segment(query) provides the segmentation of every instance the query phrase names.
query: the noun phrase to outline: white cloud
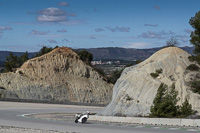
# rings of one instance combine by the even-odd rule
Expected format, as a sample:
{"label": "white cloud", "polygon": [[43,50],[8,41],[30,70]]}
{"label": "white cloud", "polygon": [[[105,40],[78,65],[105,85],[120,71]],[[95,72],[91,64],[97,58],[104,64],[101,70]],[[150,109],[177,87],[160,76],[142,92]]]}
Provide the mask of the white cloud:
{"label": "white cloud", "polygon": [[60,32],[63,33],[68,31],[65,29],[60,29],[62,30],[57,30],[57,32]]}
{"label": "white cloud", "polygon": [[38,14],[46,15],[55,16],[61,16],[66,14],[66,12],[61,9],[55,8],[56,7],[52,7],[48,8],[37,11]]}
{"label": "white cloud", "polygon": [[180,40],[184,43],[189,42],[190,37],[186,35],[176,35],[178,36],[174,36],[179,40]]}
{"label": "white cloud", "polygon": [[125,44],[127,45],[122,47],[126,48],[151,48],[152,47],[152,43],[146,42],[126,42]]}
{"label": "white cloud", "polygon": [[96,37],[94,36],[90,36],[90,39],[96,39]]}
{"label": "white cloud", "polygon": [[49,31],[43,31],[33,30],[29,33],[33,35],[45,35],[49,33]]}
{"label": "white cloud", "polygon": [[157,25],[159,24],[144,24],[144,26],[155,27],[159,26]]}
{"label": "white cloud", "polygon": [[67,20],[67,17],[65,16],[53,16],[45,15],[41,15],[37,17],[37,20],[41,22],[58,22]]}
{"label": "white cloud", "polygon": [[57,41],[52,39],[48,39],[48,42],[51,43],[57,44],[58,42]]}
{"label": "white cloud", "polygon": [[67,20],[67,16],[73,16],[74,16],[74,12],[73,15],[71,14],[73,13],[69,13],[69,15],[67,15],[67,13],[61,9],[60,9],[53,7],[49,7],[51,8],[41,9],[43,10],[38,10],[36,13],[40,15],[35,18],[40,22],[60,22],[65,21]]}
{"label": "white cloud", "polygon": [[57,4],[60,6],[63,6],[66,7],[70,5],[66,2],[63,1]]}
{"label": "white cloud", "polygon": [[146,38],[161,39],[165,39],[169,36],[175,35],[175,33],[171,31],[168,31],[168,32],[164,30],[157,32],[151,31],[145,32],[138,36],[140,38]]}
{"label": "white cloud", "polygon": [[49,47],[51,46],[47,45],[41,43],[36,46],[41,47],[47,46],[45,47]]}
{"label": "white cloud", "polygon": [[121,27],[115,26],[117,27],[111,27],[107,26],[106,29],[110,30],[112,32],[130,32],[131,28],[130,30],[130,27]]}
{"label": "white cloud", "polygon": [[12,30],[12,28],[8,26],[0,26],[0,30]]}
{"label": "white cloud", "polygon": [[99,32],[106,31],[102,28],[96,28],[95,31],[97,32]]}
{"label": "white cloud", "polygon": [[154,9],[159,10],[161,9],[160,6],[154,6]]}
{"label": "white cloud", "polygon": [[[1,34],[5,33],[3,32],[7,30],[12,30],[12,28],[8,26],[0,26],[0,34]],[[2,35],[0,35],[0,38],[4,36]]]}

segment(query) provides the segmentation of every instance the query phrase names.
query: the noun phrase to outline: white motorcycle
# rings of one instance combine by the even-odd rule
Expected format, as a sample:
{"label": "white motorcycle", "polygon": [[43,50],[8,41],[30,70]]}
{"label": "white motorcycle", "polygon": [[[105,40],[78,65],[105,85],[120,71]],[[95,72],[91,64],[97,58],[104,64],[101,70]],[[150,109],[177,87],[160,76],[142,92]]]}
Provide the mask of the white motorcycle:
{"label": "white motorcycle", "polygon": [[89,111],[86,112],[88,113],[84,113],[80,115],[76,114],[75,117],[76,117],[75,122],[76,123],[80,122],[81,123],[85,123],[89,117]]}

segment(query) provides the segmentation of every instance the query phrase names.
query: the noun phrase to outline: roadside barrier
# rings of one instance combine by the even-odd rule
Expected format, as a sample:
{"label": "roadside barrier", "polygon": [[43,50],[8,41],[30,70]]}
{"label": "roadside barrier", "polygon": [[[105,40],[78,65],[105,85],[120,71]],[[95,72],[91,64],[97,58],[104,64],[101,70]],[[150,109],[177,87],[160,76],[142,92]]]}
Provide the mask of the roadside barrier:
{"label": "roadside barrier", "polygon": [[127,123],[142,124],[157,125],[161,125],[178,126],[187,126],[196,127],[200,127],[200,119],[186,119],[170,118],[147,118],[131,117],[125,117],[109,116],[103,116],[91,115],[89,119],[92,120],[98,121],[111,122]]}

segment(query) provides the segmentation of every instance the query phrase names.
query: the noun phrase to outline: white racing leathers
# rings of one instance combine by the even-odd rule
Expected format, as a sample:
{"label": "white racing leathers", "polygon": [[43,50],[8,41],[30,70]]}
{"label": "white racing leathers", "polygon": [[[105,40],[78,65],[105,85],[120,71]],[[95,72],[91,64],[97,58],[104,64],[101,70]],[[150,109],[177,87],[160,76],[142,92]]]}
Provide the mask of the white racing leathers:
{"label": "white racing leathers", "polygon": [[89,114],[82,114],[80,115],[76,114],[75,117],[76,117],[75,122],[76,123],[80,122],[81,123],[85,123],[89,117]]}

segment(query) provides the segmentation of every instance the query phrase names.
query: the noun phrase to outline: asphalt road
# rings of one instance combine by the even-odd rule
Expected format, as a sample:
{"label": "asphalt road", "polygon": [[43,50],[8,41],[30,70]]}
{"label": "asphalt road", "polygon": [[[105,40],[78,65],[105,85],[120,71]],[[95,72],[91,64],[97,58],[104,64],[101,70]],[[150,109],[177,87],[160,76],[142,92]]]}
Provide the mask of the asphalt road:
{"label": "asphalt road", "polygon": [[118,125],[97,124],[88,122],[87,124],[76,123],[68,121],[57,121],[40,119],[28,118],[22,117],[23,114],[45,113],[77,113],[84,112],[88,110],[94,113],[99,111],[103,108],[101,107],[90,107],[80,106],[66,105],[44,104],[28,103],[8,102],[0,102],[0,125],[7,126],[11,126],[36,129],[49,130],[66,131],[70,132],[89,133],[183,133],[196,132],[194,131],[178,130],[173,128],[169,129],[164,129],[153,127],[155,128],[149,128],[141,126],[117,126]]}

